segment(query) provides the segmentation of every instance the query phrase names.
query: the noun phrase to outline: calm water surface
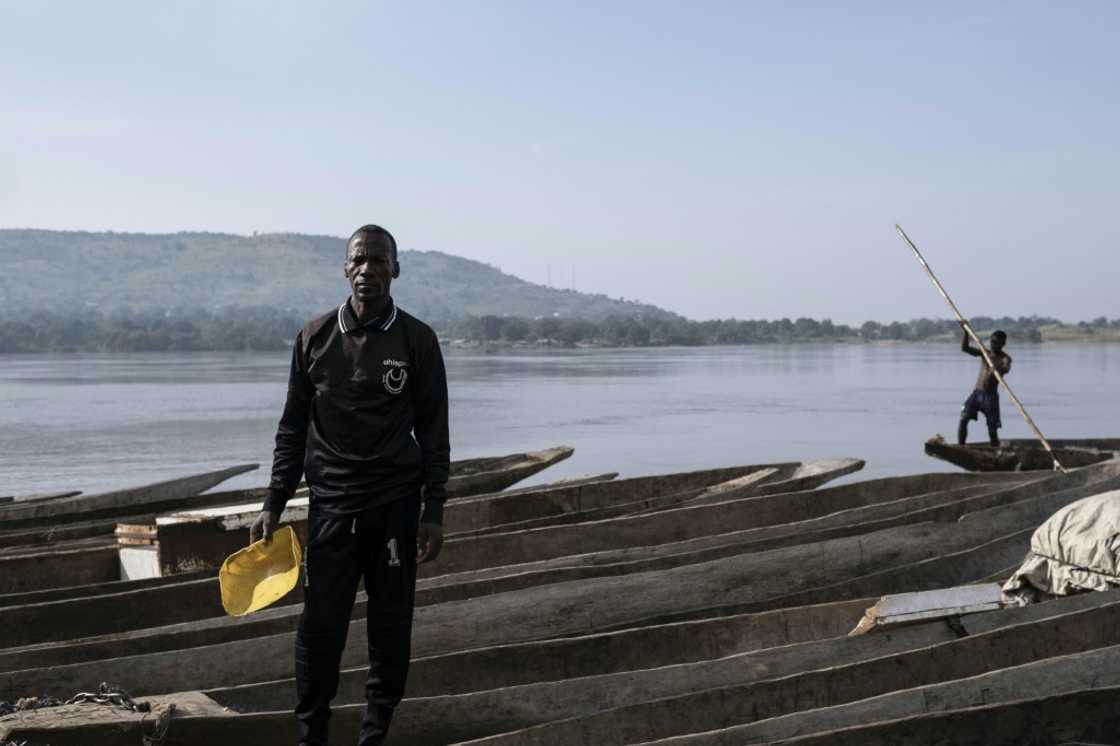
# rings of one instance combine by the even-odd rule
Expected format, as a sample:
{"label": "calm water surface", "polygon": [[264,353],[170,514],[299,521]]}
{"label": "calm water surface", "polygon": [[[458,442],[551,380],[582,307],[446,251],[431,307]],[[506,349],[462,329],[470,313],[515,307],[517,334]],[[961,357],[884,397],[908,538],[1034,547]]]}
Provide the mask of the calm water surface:
{"label": "calm water surface", "polygon": [[[774,346],[500,353],[448,351],[453,458],[494,455],[567,443],[577,448],[574,457],[540,475],[535,481],[610,470],[632,475],[745,463],[841,456],[856,456],[869,462],[860,478],[952,468],[923,456],[922,443],[937,431],[952,437],[959,408],[975,380],[977,363],[950,344],[881,346],[866,345]],[[289,357],[287,353],[197,353],[191,354],[0,356],[0,495],[70,488],[93,492],[145,483],[240,463],[259,462],[262,469],[226,482],[227,488],[266,484],[275,428],[283,404]],[[1120,370],[1120,345],[1049,345],[1015,347],[1011,382],[1049,437],[1120,436],[1120,393],[1111,381]],[[1028,429],[1004,397],[1004,437],[1027,437]],[[983,420],[972,427],[975,437],[983,437]]]}

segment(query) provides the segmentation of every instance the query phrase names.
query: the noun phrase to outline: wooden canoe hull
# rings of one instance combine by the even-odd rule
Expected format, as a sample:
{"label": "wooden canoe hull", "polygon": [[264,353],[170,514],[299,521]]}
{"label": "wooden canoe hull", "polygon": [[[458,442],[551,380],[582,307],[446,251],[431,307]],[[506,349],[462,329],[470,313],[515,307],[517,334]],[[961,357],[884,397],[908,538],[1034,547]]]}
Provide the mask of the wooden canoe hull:
{"label": "wooden canoe hull", "polygon": [[564,445],[539,451],[507,455],[502,457],[461,460],[454,463],[447,486],[448,499],[501,491],[571,456],[575,449]]}
{"label": "wooden canoe hull", "polygon": [[59,491],[18,495],[9,495],[0,497],[0,505],[16,502],[29,502],[33,501],[54,499],[77,496],[83,493],[79,490],[67,490],[65,491]]}
{"label": "wooden canoe hull", "polygon": [[[730,525],[769,524],[783,516],[782,501],[799,513],[823,512],[828,515],[794,524],[779,524],[674,542],[671,536],[654,533],[638,540],[623,541],[625,531],[611,530],[619,546],[633,543],[635,547],[555,558],[518,565],[435,576],[419,581],[418,603],[427,604],[472,597],[575,579],[643,572],[875,530],[908,522],[954,519],[960,513],[1046,493],[1048,480],[1027,484],[1022,477],[992,479],[962,474],[883,479],[832,488],[814,504],[812,492],[698,507],[684,511],[688,521],[674,520],[671,515],[643,517],[643,521],[657,526],[690,525],[689,537],[702,528],[718,532]],[[195,582],[196,574],[180,589],[170,577],[164,582],[111,583],[104,586],[114,605],[113,614],[105,614],[103,599],[80,597],[67,603],[65,598],[40,598],[46,594],[28,594],[30,601],[58,601],[26,609],[0,609],[0,626],[12,630],[11,645],[62,640],[179,623],[200,618],[198,613],[218,614],[216,582]],[[877,503],[872,500],[941,486],[972,485],[947,492]],[[493,551],[498,563],[517,561],[517,551]],[[992,490],[985,500],[960,500],[954,496]],[[921,513],[896,513],[932,505],[944,506]],[[1062,478],[1062,483],[1086,481],[1090,474]],[[489,538],[504,548],[511,536]],[[82,620],[80,631],[71,624],[74,619]],[[535,532],[529,532],[524,540],[531,543]],[[999,490],[1006,482],[1015,486]],[[454,541],[447,546],[459,551]]]}
{"label": "wooden canoe hull", "polygon": [[85,521],[68,521],[64,523],[49,525],[0,529],[0,548],[41,546],[50,545],[58,542],[71,541],[101,536],[112,536],[118,522],[154,522],[156,516],[168,511],[205,508],[258,501],[262,502],[267,495],[267,488],[253,488],[192,495],[170,503],[164,503],[165,507],[157,511],[141,508],[138,512]]}
{"label": "wooden canoe hull", "polygon": [[[986,538],[999,531],[988,522],[977,521],[967,528],[951,524],[921,524],[855,537],[730,558],[663,571],[563,583],[417,609],[412,646],[417,655],[445,653],[474,647],[522,642],[732,613],[742,613],[967,583],[1018,561],[1026,550],[1033,527],[994,543]],[[147,694],[248,683],[265,678],[291,677],[291,633],[195,648],[189,657],[174,651],[3,674],[0,678],[0,696],[7,692],[77,690],[103,679],[120,683],[132,692]],[[366,654],[363,619],[353,622],[343,659],[346,665],[358,665]],[[892,569],[866,576],[871,569],[886,566]],[[945,549],[957,549],[956,554],[944,555]]]}
{"label": "wooden canoe hull", "polygon": [[[578,484],[519,491],[513,494],[500,493],[450,501],[445,509],[445,523],[452,532],[468,527],[486,527],[510,520],[559,514],[589,506],[600,507],[616,503],[629,503],[644,496],[656,496],[703,487],[747,474],[765,466],[750,465],[741,467]],[[153,551],[161,576],[219,566],[226,556],[248,543],[248,527],[257,513],[254,509],[240,513],[209,517],[203,513],[158,520],[154,530]],[[286,510],[281,522],[291,524],[302,540],[306,539],[308,507],[302,503]],[[845,461],[830,472],[815,472],[800,479],[824,481],[834,474],[838,476],[862,465]],[[800,464],[785,465],[792,476]]]}
{"label": "wooden canoe hull", "polygon": [[875,723],[827,733],[776,742],[790,746],[896,746],[901,743],[910,746],[1104,746],[1115,742],[1116,733],[1120,732],[1120,686],[1020,700],[1015,702],[982,706],[906,718],[895,721]]}
{"label": "wooden canoe hull", "polygon": [[[545,562],[437,577],[420,581],[417,594],[418,606],[476,597],[575,579],[629,574],[696,563],[727,556],[814,542],[929,519],[938,514],[920,515],[906,514],[874,525],[859,522],[876,517],[888,506],[871,506],[861,510],[845,511],[798,524],[785,524],[727,535],[660,546],[568,557]],[[187,621],[180,610],[190,610],[190,619],[201,613],[219,615],[215,580],[181,584],[162,584],[113,597],[84,599],[29,608],[0,609],[0,626],[11,630],[10,645],[21,645],[73,639],[75,635],[69,619],[83,618],[85,635],[118,633]],[[298,608],[292,608],[288,622],[272,618],[261,624],[262,631],[249,632],[253,620],[221,620],[231,636],[226,639],[294,630]],[[221,642],[219,629],[202,630],[197,628],[184,635],[180,647]],[[930,498],[951,511],[955,492],[967,497],[984,489],[996,489],[996,485],[977,485]],[[118,639],[121,655],[142,645],[139,639]],[[57,650],[59,659],[77,659],[78,650]],[[298,589],[278,604],[299,604]],[[895,502],[925,505],[925,497]],[[0,662],[0,670],[13,670],[11,666]],[[37,654],[49,657],[49,650]]]}
{"label": "wooden canoe hull", "polygon": [[[994,472],[1027,471],[1047,471],[1053,469],[1053,460],[1038,440],[1004,440],[998,449],[986,444],[971,444],[963,446],[949,443],[940,438],[933,438],[925,443],[926,455],[946,461],[969,471]],[[1065,468],[1078,468],[1116,458],[1120,451],[1120,439],[1087,439],[1083,440],[1050,440],[1053,451]]]}
{"label": "wooden canoe hull", "polygon": [[[53,495],[51,500],[17,501],[0,505],[0,546],[10,546],[19,543],[39,543],[57,538],[82,538],[105,531],[105,521],[93,521],[99,517],[121,518],[144,516],[161,512],[234,504],[228,500],[194,499],[226,479],[259,468],[256,463],[98,495],[84,495],[77,493]],[[452,462],[448,488],[449,497],[461,497],[502,490],[571,456],[575,449],[562,446],[539,451]],[[241,491],[246,496],[238,502],[261,500],[268,490],[262,489]],[[60,521],[69,522],[75,519],[84,525],[85,532],[78,528],[68,531],[58,525]],[[32,526],[47,526],[36,532]]]}
{"label": "wooden canoe hull", "polygon": [[[926,715],[887,723],[877,723],[827,734],[781,741],[782,746],[1000,746],[1104,746],[1120,731],[1120,687],[1109,687]],[[194,715],[174,719],[161,746],[236,746],[295,742],[295,722],[289,712],[246,715]],[[151,728],[151,718],[118,716],[113,724],[75,721],[67,728],[37,726],[32,718],[21,726],[0,722],[0,737],[61,746],[134,746]],[[362,706],[338,707],[332,720],[332,736],[345,743],[357,741]],[[396,725],[385,746],[421,746],[420,742],[406,740],[403,730]],[[477,746],[484,746],[489,740],[479,740]],[[657,741],[667,746],[673,741]]]}
{"label": "wooden canoe hull", "polygon": [[[946,637],[923,645],[923,637],[910,629],[898,632],[902,643],[884,634],[859,643],[822,644],[833,659],[809,661],[793,674],[741,672],[720,673],[724,660],[692,665],[695,682],[683,682],[683,694],[673,695],[667,670],[650,679],[658,688],[636,704],[599,710],[583,705],[590,714],[563,719],[563,713],[548,713],[552,722],[484,740],[485,746],[556,746],[645,743],[672,736],[703,734],[679,740],[709,746],[773,742],[797,734],[800,726],[810,727],[812,710],[820,710],[818,723],[872,717],[871,697],[890,697],[895,691],[916,690],[916,696],[892,703],[895,711],[940,702],[970,704],[969,698],[979,696],[1014,698],[1028,691],[1061,691],[1061,687],[1120,686],[1120,651],[1114,625],[1120,621],[1120,603],[1113,596],[1108,603],[1055,617],[1039,609],[1040,620],[1000,626],[987,632],[959,637],[944,625],[922,625],[921,629],[940,629]],[[514,692],[493,692],[489,698],[501,701]],[[601,691],[598,700],[610,703],[610,691]],[[595,682],[585,680],[582,691],[595,688]],[[549,706],[565,695],[553,694]],[[524,701],[530,692],[520,692]],[[890,705],[875,703],[890,711]],[[982,616],[1003,616],[998,612]],[[840,714],[847,707],[847,718]]]}
{"label": "wooden canoe hull", "polygon": [[[983,652],[997,669],[965,678],[953,678],[937,683],[910,687],[909,681],[897,684],[897,688],[880,695],[831,707],[809,709],[713,732],[657,741],[668,746],[730,746],[734,744],[783,742],[815,735],[819,736],[872,723],[884,723],[906,718],[1024,699],[1101,688],[1120,686],[1120,649],[1099,634],[1093,634],[1083,652],[1059,653],[1051,658],[1040,651],[1039,659],[1025,662],[991,660],[1000,653],[990,649]],[[1053,621],[1062,626],[1067,621],[1059,618]]]}
{"label": "wooden canoe hull", "polygon": [[119,491],[90,495],[84,495],[0,506],[0,528],[7,529],[78,519],[83,521],[98,517],[164,509],[182,499],[201,494],[229,478],[257,469],[260,464],[247,464]]}
{"label": "wooden canoe hull", "polygon": [[[481,596],[577,579],[641,573],[808,542],[822,541],[918,521],[953,520],[964,510],[990,507],[1053,492],[1052,483],[1081,484],[1084,491],[1101,469],[1031,482],[971,499],[953,502],[949,495],[998,485],[1002,478],[993,483],[967,475],[945,475],[945,480],[908,479],[875,480],[875,490],[859,484],[834,489],[834,500],[819,507],[827,513],[842,501],[866,502],[875,494],[903,492],[941,484],[971,484],[975,486],[928,498],[939,507],[890,517],[899,502],[921,508],[928,499],[920,497],[841,512],[799,524],[781,525],[706,539],[628,550],[616,550],[517,566],[421,579],[417,601],[422,605]],[[64,600],[23,608],[0,608],[0,625],[12,630],[11,645],[23,645],[178,624],[219,614],[215,580],[193,580],[181,586],[173,583],[117,583],[106,586],[115,595]],[[245,636],[249,620],[223,620],[230,628],[230,636]],[[732,503],[698,507],[689,513],[704,514],[739,508]],[[1015,564],[1022,558],[1020,553],[986,572],[990,573]],[[760,506],[749,506],[754,517],[775,516]],[[716,531],[735,517],[729,514],[711,524]],[[213,642],[220,630],[193,633]],[[298,590],[286,603],[299,603]],[[80,630],[72,626],[73,619],[82,619]],[[272,621],[269,628],[275,630],[280,621]],[[104,611],[111,603],[113,614]]]}
{"label": "wooden canoe hull", "polygon": [[[444,744],[501,733],[480,743],[507,746],[523,744],[623,744],[725,719],[729,710],[743,712],[753,700],[767,712],[789,710],[812,716],[815,701],[856,700],[865,692],[897,685],[906,690],[921,679],[953,682],[919,688],[890,713],[917,702],[953,704],[977,696],[1009,696],[1027,686],[1044,692],[1050,680],[1074,687],[1079,679],[1104,687],[1116,676],[1119,649],[1113,648],[1089,655],[1065,654],[1065,650],[1097,650],[1120,611],[1116,593],[1097,599],[1081,597],[1058,603],[966,618],[971,636],[961,639],[944,625],[929,623],[880,638],[823,637],[859,612],[857,608],[801,609],[758,615],[734,634],[744,649],[723,657],[733,646],[725,619],[667,628],[648,628],[600,638],[598,660],[610,659],[622,636],[643,635],[648,642],[661,638],[647,659],[635,644],[629,667],[607,674],[583,674],[555,665],[556,646],[579,646],[594,651],[587,637],[445,656],[443,671],[452,663],[456,683],[433,686],[433,659],[417,659],[415,672],[420,691],[412,691],[394,719],[399,744]],[[205,692],[208,701],[251,715],[217,723],[213,714],[194,722],[176,721],[177,737],[220,745],[244,739],[249,730],[269,742],[285,737],[292,720],[287,708],[295,686],[289,681]],[[365,671],[346,671],[335,709],[339,736],[349,732],[361,717]],[[1040,655],[1073,655],[1022,666],[1017,671],[982,674],[976,679],[954,679],[955,674],[1013,662],[1014,655],[1030,658],[1032,644]],[[487,674],[487,662],[541,683],[512,684]],[[816,613],[823,627],[782,634],[779,626]],[[695,633],[713,626],[701,639],[720,642],[716,648],[699,647]],[[681,664],[674,648],[682,644],[695,659]],[[534,721],[550,724],[507,734],[511,727]],[[779,636],[754,640],[746,633],[751,629]],[[722,744],[762,742],[753,738],[710,742]],[[568,712],[583,712],[588,716],[559,720]],[[946,691],[945,696],[921,695],[923,691]],[[673,709],[693,707],[691,716]],[[638,721],[632,717],[644,708],[646,714]],[[32,730],[11,731],[26,738]],[[668,741],[691,744],[691,737]],[[721,691],[731,698],[719,703]],[[619,708],[618,702],[640,702]]]}
{"label": "wooden canoe hull", "polygon": [[[625,744],[699,725],[716,724],[743,713],[802,712],[817,707],[816,703],[854,702],[867,693],[909,688],[927,680],[933,689],[954,678],[960,687],[950,687],[958,702],[968,702],[960,676],[1033,661],[1032,644],[1040,657],[1076,655],[1081,662],[1091,658],[1093,665],[1025,666],[1019,685],[1024,688],[1041,678],[1040,667],[1052,676],[1062,671],[1067,687],[1120,684],[1120,674],[1107,666],[1120,660],[1120,649],[1107,646],[1112,638],[1105,628],[1120,616],[1115,593],[1110,602],[1073,613],[1066,609],[1017,609],[986,615],[986,625],[976,624],[964,640],[945,624],[929,623],[858,641],[840,637],[791,643],[777,647],[765,647],[668,666],[646,663],[610,674],[537,680],[533,683],[487,689],[481,686],[457,694],[413,694],[400,708],[393,722],[415,744],[445,744],[529,729],[492,739],[495,745],[516,746],[555,744]],[[296,696],[294,680],[206,692],[208,697],[241,713],[277,710]],[[336,705],[359,704],[364,701],[364,671],[357,669],[344,674]],[[744,738],[720,743],[760,743],[771,738]],[[895,703],[894,712],[906,712],[915,702]],[[1103,647],[1105,655],[1083,655]],[[944,694],[930,701],[949,701]],[[971,687],[972,696],[984,687]]]}
{"label": "wooden canoe hull", "polygon": [[[510,648],[571,643],[589,657],[595,649],[566,636],[657,629],[678,620],[749,614],[822,601],[841,601],[973,581],[1016,563],[1038,522],[1064,503],[1120,483],[1120,465],[1104,464],[1015,485],[993,499],[985,488],[961,501],[987,506],[954,522],[925,522],[769,550],[733,554],[720,559],[614,577],[557,583],[419,608],[414,638],[417,654],[448,661],[459,655],[484,655],[477,647],[491,645],[506,648],[494,665],[524,664],[525,657],[509,656]],[[628,703],[625,697],[659,697],[659,708],[680,707],[670,729],[647,730],[654,738],[712,725],[714,716],[736,728],[733,713],[746,711],[744,702],[763,694],[780,709],[783,696],[795,703],[809,690],[835,697],[863,696],[868,687],[892,687],[915,676],[951,677],[983,662],[981,633],[968,638],[943,642],[954,653],[923,648],[905,654],[909,667],[898,666],[899,654],[844,664],[842,676],[835,666],[795,674],[795,682],[752,686],[747,694],[736,672],[744,669],[704,653],[690,665],[691,677],[665,679],[638,658],[626,678],[591,682],[499,683],[521,692],[428,692],[442,701],[408,703],[397,724],[418,723],[400,733],[426,733],[418,743],[446,743],[447,732],[432,712],[478,714],[446,719],[460,729],[452,737],[482,735],[573,714],[586,721],[590,707],[613,706],[612,717],[646,702]],[[114,680],[139,694],[211,686],[221,688],[290,677],[292,634],[288,632],[192,648],[189,656],[174,648],[122,658],[100,659],[7,672],[0,677],[0,699],[29,692],[72,693],[101,680]],[[1093,645],[1110,640],[1118,620],[1082,618],[1080,628],[1070,619],[1044,625],[1050,637],[1007,632],[1000,647],[988,641],[989,658],[1010,662],[1032,650],[1060,656],[1061,645]],[[649,716],[600,718],[605,730],[580,730],[582,741],[528,741],[524,743],[627,743]],[[354,621],[343,664],[357,667],[365,657],[363,621]],[[243,716],[235,721],[267,730],[269,722],[291,723],[287,712]],[[283,693],[284,682],[275,682],[270,691],[240,692],[264,705]],[[338,735],[344,735],[356,706],[339,707]],[[623,667],[606,646],[598,648],[599,666]],[[711,684],[738,692],[719,699],[696,690]],[[460,685],[471,686],[467,658],[456,659]],[[693,508],[721,512],[737,502],[768,501],[757,497]],[[886,509],[870,497],[858,509],[865,517]],[[945,504],[926,504],[921,494],[908,498],[924,505],[921,513],[946,510]],[[199,728],[218,727],[206,715],[199,719]],[[215,739],[241,732],[226,725]],[[818,526],[832,526],[826,507]],[[625,682],[643,682],[644,690],[627,689]],[[889,516],[889,520],[912,520],[910,513]],[[523,532],[522,541],[529,543],[537,532]],[[782,538],[784,529],[778,524],[772,538]],[[844,620],[846,629],[855,623],[855,614]],[[820,701],[843,705],[846,699]]]}
{"label": "wooden canoe hull", "polygon": [[457,529],[448,535],[454,537],[477,536],[561,525],[599,521],[617,517],[636,515],[681,507],[694,506],[743,498],[812,490],[835,479],[857,472],[866,464],[858,459],[822,459],[803,463],[797,466],[764,467],[746,476],[701,488],[644,496],[630,502],[622,502],[587,508],[580,507],[569,511],[552,512],[537,518],[490,525],[472,530]]}

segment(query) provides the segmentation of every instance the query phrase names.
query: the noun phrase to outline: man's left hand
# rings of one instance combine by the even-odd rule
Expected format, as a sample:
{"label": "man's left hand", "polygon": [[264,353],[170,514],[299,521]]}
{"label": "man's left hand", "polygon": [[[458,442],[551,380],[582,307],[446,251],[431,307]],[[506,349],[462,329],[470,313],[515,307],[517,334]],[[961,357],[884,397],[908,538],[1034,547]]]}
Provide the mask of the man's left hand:
{"label": "man's left hand", "polygon": [[434,561],[438,556],[441,550],[443,542],[443,529],[440,524],[430,523],[421,523],[419,527],[417,546],[417,555],[419,564]]}

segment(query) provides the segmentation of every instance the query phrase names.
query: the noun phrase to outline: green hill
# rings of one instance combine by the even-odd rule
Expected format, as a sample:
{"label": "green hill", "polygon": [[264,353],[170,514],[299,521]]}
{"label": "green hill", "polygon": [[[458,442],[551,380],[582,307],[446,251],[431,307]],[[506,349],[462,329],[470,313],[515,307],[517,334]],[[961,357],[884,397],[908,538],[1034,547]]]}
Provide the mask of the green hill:
{"label": "green hill", "polygon": [[[30,310],[96,309],[100,311],[182,308],[219,309],[236,305],[287,309],[302,314],[321,312],[338,303],[348,292],[342,272],[344,238],[294,234],[235,235],[212,233],[154,234],[71,232],[0,229],[0,315],[23,314]],[[423,318],[439,321],[482,315],[602,319],[612,315],[671,319],[679,317],[658,307],[532,284],[482,263],[435,251],[401,251],[402,277],[394,286],[394,294],[401,306]]]}

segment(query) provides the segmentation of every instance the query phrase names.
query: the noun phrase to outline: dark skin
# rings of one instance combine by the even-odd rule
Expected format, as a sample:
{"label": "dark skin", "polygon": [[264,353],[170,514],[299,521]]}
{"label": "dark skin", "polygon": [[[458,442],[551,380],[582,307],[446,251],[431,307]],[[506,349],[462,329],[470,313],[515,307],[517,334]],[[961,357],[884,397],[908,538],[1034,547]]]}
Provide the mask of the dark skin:
{"label": "dark skin", "polygon": [[[1007,338],[993,334],[989,339],[990,349],[990,356],[1000,374],[1006,374],[1010,369],[1010,361],[1003,353]],[[998,382],[991,370],[984,364],[977,384],[977,389],[992,392],[996,391]],[[963,331],[961,348],[963,352],[976,357],[982,357],[982,353],[971,346],[968,331]],[[959,422],[958,431],[958,443],[964,445],[967,441],[968,419],[962,416]],[[1000,443],[997,429],[988,421],[987,426],[989,437],[989,442],[992,447],[998,447]],[[962,322],[962,331],[965,326]]]}
{"label": "dark skin", "polygon": [[[348,242],[344,271],[351,288],[350,305],[359,321],[364,323],[377,317],[384,311],[390,300],[390,288],[395,275],[399,273],[396,249],[392,242],[382,234],[371,234],[359,233]],[[420,563],[434,561],[440,553],[443,542],[443,530],[440,524],[422,522],[419,527],[417,543],[417,558]],[[263,538],[268,542],[279,525],[280,515],[263,509],[250,528],[250,541],[256,541]]]}

